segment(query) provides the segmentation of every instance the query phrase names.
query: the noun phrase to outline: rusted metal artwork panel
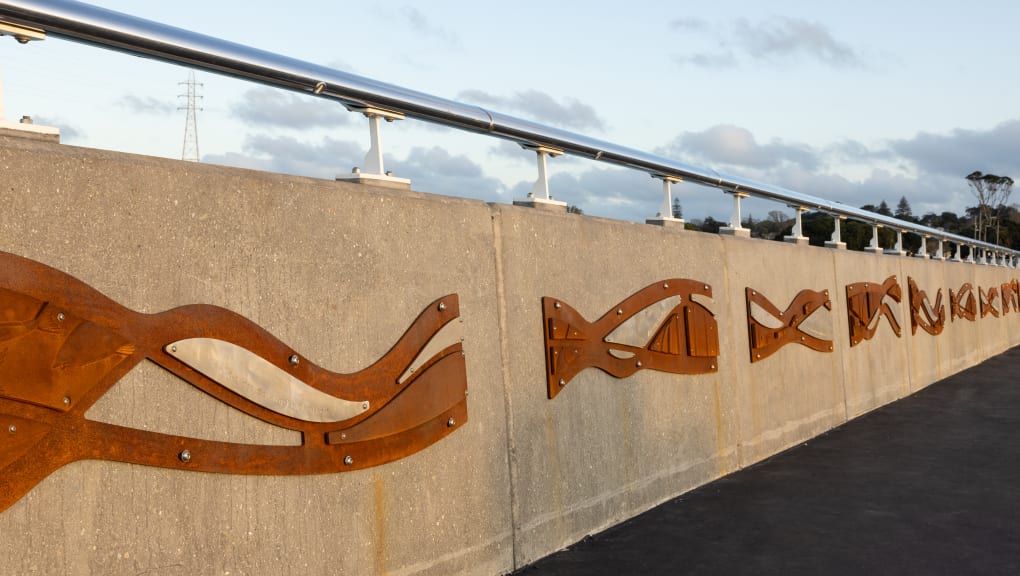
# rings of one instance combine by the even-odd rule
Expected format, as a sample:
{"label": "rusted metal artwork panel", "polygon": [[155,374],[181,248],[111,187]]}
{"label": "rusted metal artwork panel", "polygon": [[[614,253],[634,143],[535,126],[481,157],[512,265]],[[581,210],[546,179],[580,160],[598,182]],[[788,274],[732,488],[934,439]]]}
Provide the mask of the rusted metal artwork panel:
{"label": "rusted metal artwork panel", "polygon": [[546,351],[548,395],[551,400],[581,371],[589,367],[595,367],[617,378],[627,378],[642,368],[678,374],[694,374],[716,372],[719,349],[717,324],[713,314],[701,304],[692,299],[693,294],[711,298],[711,287],[704,283],[686,279],[668,279],[648,286],[621,302],[595,322],[589,322],[578,312],[560,299],[549,297],[542,298]]}
{"label": "rusted metal artwork panel", "polygon": [[979,287],[980,315],[983,318],[990,314],[997,319],[1001,315],[996,307],[995,303],[999,298],[999,292],[997,287],[991,287],[986,291],[982,288]]}
{"label": "rusted metal artwork panel", "polygon": [[[765,359],[789,343],[798,343],[818,352],[833,352],[833,342],[811,335],[800,328],[801,324],[822,306],[831,311],[832,306],[828,290],[818,291],[806,289],[798,293],[785,311],[781,311],[759,291],[747,287],[745,290],[750,350],[750,359],[752,363]],[[783,326],[776,328],[764,325],[755,318],[752,310],[752,306],[758,306]]]}
{"label": "rusted metal artwork panel", "polygon": [[[442,296],[425,309],[385,356],[364,370],[350,374],[336,374],[316,365],[251,321],[226,309],[209,305],[190,305],[151,315],[130,311],[73,277],[32,260],[0,252],[0,511],[5,510],[54,470],[75,460],[98,459],[205,472],[268,475],[318,474],[360,469],[393,461],[423,449],[450,434],[467,420],[465,362],[460,334],[458,295]],[[271,446],[212,441],[152,432],[85,419],[85,412],[138,363],[148,359],[215,398],[263,421],[303,433],[301,446]]]}
{"label": "rusted metal artwork panel", "polygon": [[913,278],[908,276],[909,303],[911,315],[911,322],[912,334],[916,334],[918,326],[926,332],[934,336],[942,333],[945,322],[945,306],[942,302],[942,289],[938,289],[934,305],[930,301],[925,291],[920,290]]}
{"label": "rusted metal artwork panel", "polygon": [[1006,314],[1010,312],[1010,306],[1012,310],[1020,312],[1020,282],[1015,279],[1008,283],[1003,283],[1000,287],[1000,291],[1002,306],[1002,313]]}
{"label": "rusted metal artwork panel", "polygon": [[955,321],[959,317],[974,322],[978,312],[976,299],[973,292],[973,286],[969,283],[964,283],[956,293],[950,287],[949,292],[951,315],[951,320]]}
{"label": "rusted metal artwork panel", "polygon": [[896,276],[890,276],[882,284],[866,282],[853,283],[846,286],[846,291],[848,306],[848,321],[851,347],[855,346],[861,342],[872,338],[877,331],[882,317],[886,318],[891,328],[899,338],[903,333],[894,313],[884,300],[889,297],[897,303],[901,302],[902,292]]}

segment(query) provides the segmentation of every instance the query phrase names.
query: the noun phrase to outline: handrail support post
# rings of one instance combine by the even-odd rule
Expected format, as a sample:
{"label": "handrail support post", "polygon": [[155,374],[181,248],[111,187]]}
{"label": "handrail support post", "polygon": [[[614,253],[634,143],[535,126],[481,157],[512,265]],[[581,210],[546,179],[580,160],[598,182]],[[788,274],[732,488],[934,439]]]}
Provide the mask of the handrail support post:
{"label": "handrail support post", "polygon": [[847,217],[836,214],[833,215],[834,223],[834,230],[830,240],[825,242],[825,247],[841,250],[846,250],[846,243],[841,240],[841,222]]}
{"label": "handrail support post", "polygon": [[802,232],[802,214],[808,210],[808,208],[797,205],[788,205],[795,210],[795,223],[790,236],[784,237],[784,241],[798,245],[809,245],[809,240]]}
{"label": "handrail support post", "polygon": [[741,221],[741,199],[751,196],[745,192],[735,190],[725,192],[733,197],[733,210],[730,217],[729,226],[722,227],[718,230],[720,234],[750,238],[750,230],[742,226]]}
{"label": "handrail support post", "polygon": [[365,157],[363,169],[355,166],[350,175],[337,176],[336,180],[363,183],[368,183],[391,188],[410,189],[410,180],[393,176],[392,172],[385,171],[382,146],[381,131],[381,121],[391,122],[404,119],[405,114],[353,103],[343,103],[349,111],[363,114],[369,120],[370,142],[370,147]]}
{"label": "handrail support post", "polygon": [[539,145],[521,144],[522,148],[536,152],[538,176],[527,198],[513,201],[514,205],[554,209],[554,210],[567,209],[567,202],[555,200],[550,193],[548,181],[547,157],[555,157],[563,154],[563,150]]}
{"label": "handrail support post", "polygon": [[884,251],[879,242],[879,230],[882,226],[876,223],[872,223],[872,234],[869,246],[865,247],[864,250],[876,254],[880,254]]}
{"label": "handrail support post", "polygon": [[651,178],[662,180],[663,200],[655,217],[646,219],[645,223],[663,226],[684,228],[685,222],[682,218],[677,218],[673,216],[672,206],[673,202],[671,189],[671,185],[682,182],[682,178],[663,174],[651,174]]}

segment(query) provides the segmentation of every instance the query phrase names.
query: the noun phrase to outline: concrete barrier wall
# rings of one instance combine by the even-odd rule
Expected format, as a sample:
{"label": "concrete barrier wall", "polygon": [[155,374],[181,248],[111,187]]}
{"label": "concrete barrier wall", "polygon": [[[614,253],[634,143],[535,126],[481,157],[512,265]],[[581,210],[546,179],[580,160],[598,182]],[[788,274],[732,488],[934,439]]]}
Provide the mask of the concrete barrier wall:
{"label": "concrete barrier wall", "polygon": [[[503,574],[713,479],[756,462],[1017,344],[1018,315],[949,321],[949,288],[998,286],[1020,275],[1012,269],[848,252],[721,236],[410,192],[171,161],[0,137],[0,248],[68,272],[127,307],[150,313],[197,302],[219,305],[243,314],[321,366],[340,372],[358,371],[384,354],[425,306],[440,296],[457,292],[465,328],[470,420],[447,438],[401,461],[365,470],[305,477],[238,476],[184,472],[108,462],[79,462],[63,467],[0,516],[0,567],[19,574]],[[716,374],[681,375],[645,370],[620,380],[592,368],[580,373],[553,401],[546,398],[541,297],[558,297],[592,321],[644,286],[670,278],[687,278],[710,285],[720,347]],[[120,381],[87,415],[92,419],[207,439],[280,444],[300,442],[296,435],[250,418],[145,362]],[[810,328],[835,343],[830,354],[791,344],[760,363],[749,360],[745,286],[757,290],[783,310],[801,289],[829,290],[833,310],[816,311]],[[849,347],[845,284],[879,282],[896,275],[904,293],[895,313],[904,334],[897,338],[883,318],[874,339]],[[946,330],[938,337],[910,329],[908,275],[934,300],[940,287],[947,310]]]}

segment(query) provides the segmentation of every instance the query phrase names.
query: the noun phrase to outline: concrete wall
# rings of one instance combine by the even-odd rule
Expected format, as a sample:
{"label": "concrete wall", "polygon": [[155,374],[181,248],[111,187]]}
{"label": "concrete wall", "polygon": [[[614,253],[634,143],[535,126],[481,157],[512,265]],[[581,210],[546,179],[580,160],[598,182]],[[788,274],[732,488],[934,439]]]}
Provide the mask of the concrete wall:
{"label": "concrete wall", "polygon": [[[383,355],[426,304],[447,293],[459,293],[466,335],[470,421],[453,435],[406,459],[368,470],[309,477],[249,477],[172,471],[110,462],[78,462],[60,469],[0,516],[0,571],[23,574],[503,574],[706,482],[776,453],[1017,344],[1020,315],[949,322],[942,336],[910,333],[907,275],[932,297],[967,282],[986,288],[1018,277],[1017,270],[840,251],[720,236],[475,201],[97,151],[0,136],[0,248],[66,271],[131,309],[153,312],[195,302],[222,305],[253,320],[318,364],[339,372],[357,371]],[[554,400],[546,399],[541,297],[554,295],[593,321],[637,290],[666,278],[688,278],[711,285],[720,343],[717,373],[685,376],[645,370],[621,381],[593,368],[580,373]],[[126,375],[88,414],[89,418],[191,436],[254,443],[294,443],[295,436],[229,408],[149,363]],[[749,362],[744,287],[753,287],[783,309],[801,289],[829,290],[833,308],[816,312],[812,327],[835,342],[830,354],[791,344],[760,363]],[[896,310],[903,337],[882,324],[874,339],[849,348],[845,284],[880,281],[897,275],[905,296]]]}

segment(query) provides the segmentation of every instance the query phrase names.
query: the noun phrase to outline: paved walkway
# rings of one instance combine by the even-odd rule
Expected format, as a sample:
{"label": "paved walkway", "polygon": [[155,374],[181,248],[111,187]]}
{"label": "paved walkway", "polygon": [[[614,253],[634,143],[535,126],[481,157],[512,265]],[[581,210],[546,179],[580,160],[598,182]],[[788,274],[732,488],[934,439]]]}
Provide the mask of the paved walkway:
{"label": "paved walkway", "polygon": [[1020,346],[761,463],[686,494],[519,571],[522,576],[591,574],[832,575],[961,575],[1020,574]]}

